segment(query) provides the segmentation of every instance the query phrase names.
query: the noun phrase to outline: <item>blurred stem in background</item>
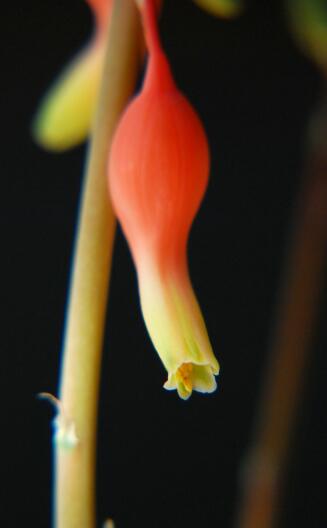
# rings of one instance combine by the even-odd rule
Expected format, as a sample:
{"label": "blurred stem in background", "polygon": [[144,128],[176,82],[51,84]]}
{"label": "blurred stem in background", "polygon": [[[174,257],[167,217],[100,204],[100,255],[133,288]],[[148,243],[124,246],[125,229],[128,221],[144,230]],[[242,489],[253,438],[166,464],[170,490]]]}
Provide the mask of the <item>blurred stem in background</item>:
{"label": "blurred stem in background", "polygon": [[140,54],[139,18],[134,0],[115,0],[107,37],[103,77],[101,83],[92,137],[90,144],[83,192],[81,202],[79,221],[69,297],[60,392],[60,413],[57,419],[57,429],[55,447],[56,481],[55,500],[55,527],[60,528],[94,528],[96,524],[95,515],[95,456],[96,428],[101,355],[113,241],[115,229],[115,221],[108,197],[106,170],[109,144],[118,118],[134,88]]}
{"label": "blurred stem in background", "polygon": [[[325,81],[323,96],[314,113],[309,128],[308,151],[302,188],[297,203],[279,299],[275,330],[272,338],[253,440],[245,460],[242,477],[242,499],[236,528],[271,528],[276,525],[284,468],[301,399],[305,369],[311,349],[313,334],[319,306],[319,296],[323,285],[327,250],[327,86]],[[287,13],[293,34],[301,48],[318,66],[326,80],[327,54],[327,0],[287,0]]]}
{"label": "blurred stem in background", "polygon": [[278,504],[287,452],[292,440],[292,434],[301,399],[306,363],[311,350],[313,333],[319,306],[319,295],[323,285],[327,249],[327,92],[325,98],[319,106],[313,117],[310,128],[309,149],[303,184],[296,208],[294,222],[280,294],[275,331],[272,338],[253,441],[242,469],[242,501],[237,524],[237,528],[270,528],[275,526],[278,513]]}

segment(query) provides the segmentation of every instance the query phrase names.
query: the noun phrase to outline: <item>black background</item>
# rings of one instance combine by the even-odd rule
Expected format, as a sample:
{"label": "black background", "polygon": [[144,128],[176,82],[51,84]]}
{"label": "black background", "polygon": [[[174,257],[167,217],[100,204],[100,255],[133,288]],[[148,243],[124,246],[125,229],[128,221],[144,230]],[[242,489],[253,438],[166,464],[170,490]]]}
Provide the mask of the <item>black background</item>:
{"label": "black background", "polygon": [[[188,0],[167,0],[161,21],[162,37],[178,83],[200,113],[207,129],[212,153],[212,170],[208,193],[193,229],[190,244],[190,262],[193,280],[221,366],[218,392],[206,397],[196,394],[186,403],[161,388],[166,376],[146,334],[138,305],[135,275],[126,244],[119,230],[117,235],[102,376],[99,437],[98,488],[99,522],[111,515],[119,528],[232,527],[238,496],[238,472],[250,435],[274,310],[292,204],[299,186],[308,120],[323,85],[313,65],[303,57],[290,36],[282,2],[249,1],[244,15],[231,22],[209,17]],[[31,119],[40,97],[56,73],[88,37],[91,20],[88,9],[81,0],[6,3],[2,8],[1,141],[1,247],[2,251],[1,388],[2,463],[1,527],[50,526],[51,483],[50,408],[35,398],[39,391],[56,392],[67,283],[85,147],[60,155],[45,153],[32,143],[29,130]],[[306,374],[305,392],[289,459],[280,527],[327,527],[325,508],[326,486],[326,332],[325,328],[326,298],[323,294],[320,320]]]}

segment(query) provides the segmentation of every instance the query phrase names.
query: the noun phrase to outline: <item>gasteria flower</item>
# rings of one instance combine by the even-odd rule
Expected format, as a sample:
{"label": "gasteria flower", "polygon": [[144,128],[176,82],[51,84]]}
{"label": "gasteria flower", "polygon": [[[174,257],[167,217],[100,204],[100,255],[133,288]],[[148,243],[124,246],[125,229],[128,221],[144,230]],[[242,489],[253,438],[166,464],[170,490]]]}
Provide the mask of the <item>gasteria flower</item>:
{"label": "gasteria flower", "polygon": [[111,9],[112,0],[86,0],[93,12],[95,21],[95,30],[90,42],[64,70],[44,98],[37,112],[33,125],[33,131],[36,141],[45,148],[56,151],[62,151],[77,145],[85,140],[90,130],[102,68],[104,51],[105,30]]}
{"label": "gasteria flower", "polygon": [[154,3],[150,0],[140,1],[145,36],[149,52],[149,58],[143,87],[140,94],[129,104],[118,125],[111,148],[109,163],[109,186],[113,205],[129,244],[137,271],[141,305],[145,322],[152,341],[168,373],[168,379],[164,386],[167,389],[176,389],[183,399],[188,399],[193,389],[200,392],[213,392],[216,387],[215,375],[219,373],[219,365],[213,353],[203,318],[190,281],[187,260],[187,242],[190,228],[207,186],[209,167],[209,156],[207,140],[203,127],[197,115],[189,103],[176,87],[168,62],[160,44],[156,22]]}

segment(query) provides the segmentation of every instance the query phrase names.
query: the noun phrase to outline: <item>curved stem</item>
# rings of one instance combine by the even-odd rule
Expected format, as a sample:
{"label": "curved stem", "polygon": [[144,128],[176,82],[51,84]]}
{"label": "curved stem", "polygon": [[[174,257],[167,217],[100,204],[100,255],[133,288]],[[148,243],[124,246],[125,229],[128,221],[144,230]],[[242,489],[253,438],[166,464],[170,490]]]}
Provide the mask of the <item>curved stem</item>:
{"label": "curved stem", "polygon": [[[116,0],[114,2],[106,46],[104,70],[86,168],[85,182],[82,196],[68,307],[60,392],[61,411],[65,413],[65,423],[60,414],[55,447],[56,479],[54,524],[58,528],[95,528],[95,453],[98,394],[101,355],[113,241],[115,229],[115,221],[109,200],[106,179],[108,149],[115,125],[133,89],[137,72],[139,52],[139,19],[133,0]],[[73,425],[77,440],[69,447],[68,431],[60,431],[64,423]]]}
{"label": "curved stem", "polygon": [[237,528],[271,528],[276,525],[284,467],[302,394],[305,369],[308,359],[319,306],[319,299],[323,282],[327,252],[326,212],[327,190],[327,157],[326,153],[327,111],[326,99],[320,105],[312,123],[310,148],[303,187],[298,202],[290,249],[285,270],[281,292],[280,306],[266,371],[253,441],[245,461],[246,470],[243,484],[241,505],[237,522]]}

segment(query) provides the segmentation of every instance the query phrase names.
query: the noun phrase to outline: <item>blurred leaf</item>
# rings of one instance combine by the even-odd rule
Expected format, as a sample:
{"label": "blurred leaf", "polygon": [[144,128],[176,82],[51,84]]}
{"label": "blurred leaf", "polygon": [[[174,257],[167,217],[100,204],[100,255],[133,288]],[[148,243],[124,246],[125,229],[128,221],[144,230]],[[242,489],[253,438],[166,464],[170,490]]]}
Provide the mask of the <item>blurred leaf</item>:
{"label": "blurred leaf", "polygon": [[327,69],[327,0],[287,0],[287,8],[293,32],[297,40],[305,53],[315,61],[323,69]]}

